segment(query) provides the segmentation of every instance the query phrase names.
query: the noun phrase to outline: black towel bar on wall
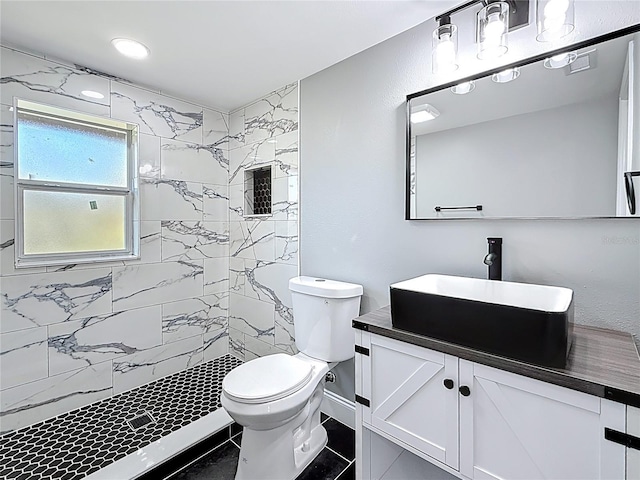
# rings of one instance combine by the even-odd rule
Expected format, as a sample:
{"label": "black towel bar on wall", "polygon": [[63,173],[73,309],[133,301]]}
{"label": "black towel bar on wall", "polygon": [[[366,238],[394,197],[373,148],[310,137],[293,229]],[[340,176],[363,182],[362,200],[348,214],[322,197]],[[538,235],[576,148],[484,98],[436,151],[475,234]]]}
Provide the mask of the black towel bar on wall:
{"label": "black towel bar on wall", "polygon": [[640,176],[640,171],[630,171],[624,173],[625,187],[629,211],[631,215],[635,215],[636,211],[635,193],[633,181],[632,177]]}
{"label": "black towel bar on wall", "polygon": [[435,206],[434,208],[436,212],[439,212],[445,210],[466,210],[471,209],[479,211],[483,211],[483,206],[481,205],[478,205],[474,206],[467,206],[449,207]]}

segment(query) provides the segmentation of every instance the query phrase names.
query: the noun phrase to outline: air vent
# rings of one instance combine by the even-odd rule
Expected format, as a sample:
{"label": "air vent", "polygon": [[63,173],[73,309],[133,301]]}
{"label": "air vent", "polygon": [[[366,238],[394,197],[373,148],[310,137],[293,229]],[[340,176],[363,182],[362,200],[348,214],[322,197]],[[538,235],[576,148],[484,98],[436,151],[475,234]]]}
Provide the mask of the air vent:
{"label": "air vent", "polygon": [[568,70],[566,74],[569,75],[581,72],[592,69],[597,67],[597,49],[591,49],[591,50],[584,52],[579,53],[575,61],[568,65]]}
{"label": "air vent", "polygon": [[137,430],[147,425],[156,422],[153,418],[148,412],[144,412],[144,413],[126,421],[133,430]]}

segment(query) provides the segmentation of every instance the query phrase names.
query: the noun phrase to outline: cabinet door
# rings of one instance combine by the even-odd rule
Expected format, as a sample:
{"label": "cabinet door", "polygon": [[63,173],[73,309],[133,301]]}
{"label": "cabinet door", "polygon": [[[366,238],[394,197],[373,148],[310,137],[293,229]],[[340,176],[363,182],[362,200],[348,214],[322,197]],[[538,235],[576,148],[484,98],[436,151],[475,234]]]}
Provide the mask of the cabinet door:
{"label": "cabinet door", "polygon": [[414,447],[429,456],[455,469],[458,469],[458,421],[457,358],[437,352],[376,335],[370,335],[370,354],[368,362],[368,372],[362,371],[371,381],[363,391],[370,401],[370,407],[364,420],[374,427]]}
{"label": "cabinet door", "polygon": [[624,406],[590,395],[463,360],[459,360],[460,384],[470,387],[470,395],[460,399],[460,472],[466,476],[475,479],[548,479],[575,480],[610,478],[624,478],[624,451],[604,439],[604,427],[619,428],[614,426],[624,425]]}

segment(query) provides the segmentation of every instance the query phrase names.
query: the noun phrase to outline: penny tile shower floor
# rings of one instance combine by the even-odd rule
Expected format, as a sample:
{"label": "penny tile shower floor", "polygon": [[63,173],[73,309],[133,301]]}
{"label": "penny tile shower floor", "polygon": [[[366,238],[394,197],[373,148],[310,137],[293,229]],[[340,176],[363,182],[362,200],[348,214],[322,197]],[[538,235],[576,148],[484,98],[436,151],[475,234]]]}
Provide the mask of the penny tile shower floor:
{"label": "penny tile shower floor", "polygon": [[[0,436],[0,479],[27,479],[31,480],[50,479],[80,479],[120,459],[219,408],[220,385],[225,374],[242,362],[229,354],[126,392],[36,424]],[[128,421],[142,415],[142,424],[146,415],[151,422],[138,429],[132,428]]]}

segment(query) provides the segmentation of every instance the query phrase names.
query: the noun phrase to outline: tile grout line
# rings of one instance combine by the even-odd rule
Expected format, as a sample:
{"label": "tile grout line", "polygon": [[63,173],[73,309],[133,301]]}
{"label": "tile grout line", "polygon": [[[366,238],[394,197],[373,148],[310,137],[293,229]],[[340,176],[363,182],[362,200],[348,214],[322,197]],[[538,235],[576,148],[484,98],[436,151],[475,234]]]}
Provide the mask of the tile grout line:
{"label": "tile grout line", "polygon": [[326,448],[326,449],[337,455],[344,460],[348,462],[351,462],[351,460],[349,460],[345,457],[336,451],[331,448],[328,445],[324,447]]}

